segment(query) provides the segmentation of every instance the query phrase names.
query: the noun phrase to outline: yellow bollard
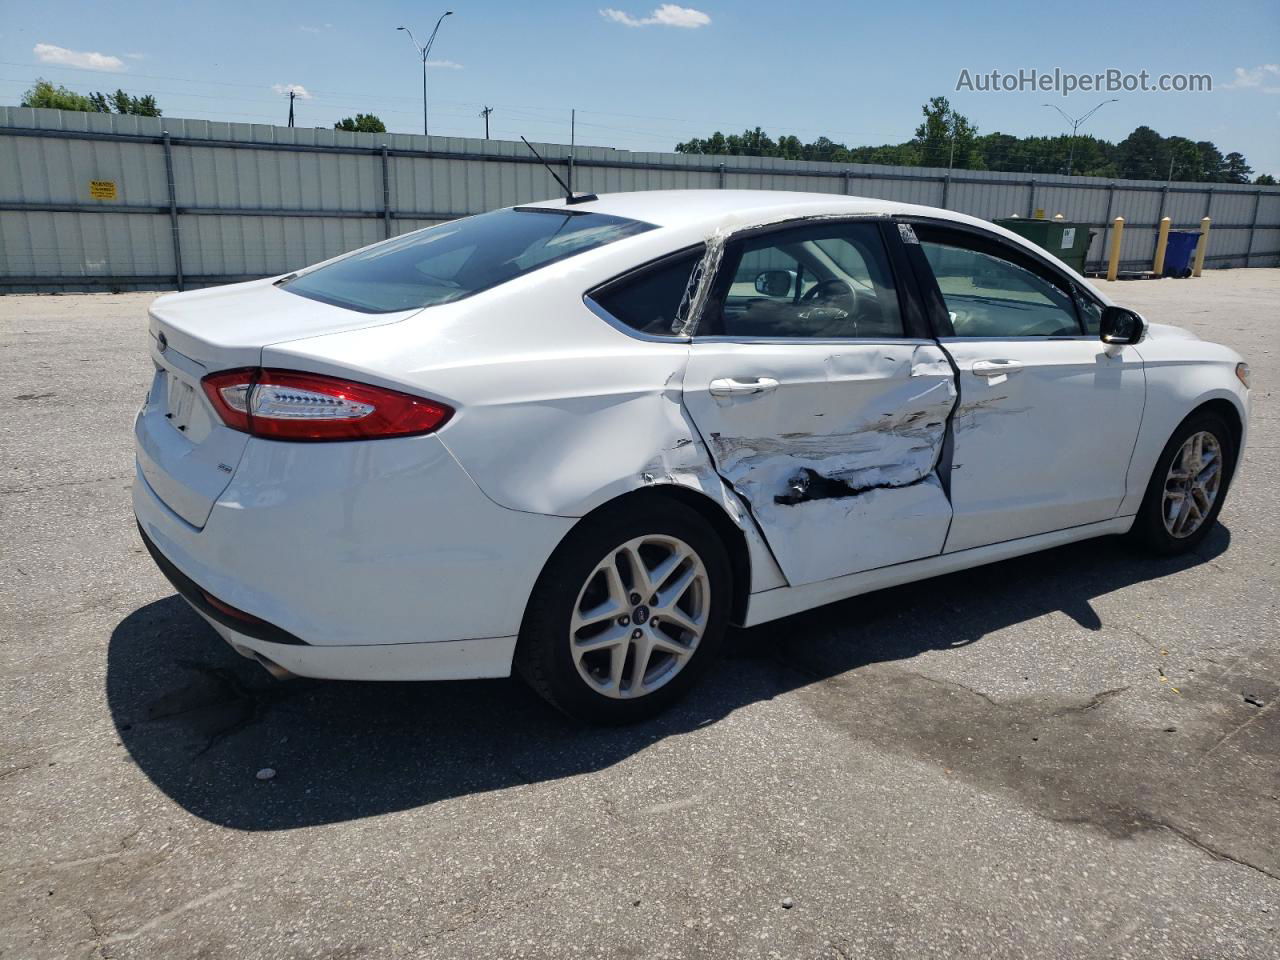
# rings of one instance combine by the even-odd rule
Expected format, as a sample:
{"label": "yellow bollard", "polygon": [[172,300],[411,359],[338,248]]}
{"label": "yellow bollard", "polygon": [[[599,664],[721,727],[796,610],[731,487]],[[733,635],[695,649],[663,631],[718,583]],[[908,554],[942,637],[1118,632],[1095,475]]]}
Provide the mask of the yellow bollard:
{"label": "yellow bollard", "polygon": [[1195,252],[1192,276],[1197,278],[1200,277],[1207,249],[1208,236],[1210,229],[1211,220],[1206,215],[1201,222],[1200,235]]}
{"label": "yellow bollard", "polygon": [[1162,276],[1169,232],[1172,220],[1166,216],[1160,222],[1152,269],[1153,274],[1158,278]]}
{"label": "yellow bollard", "polygon": [[1121,215],[1114,219],[1111,250],[1106,279],[1114,282],[1117,278],[1120,261],[1121,242],[1124,226],[1124,219]]}

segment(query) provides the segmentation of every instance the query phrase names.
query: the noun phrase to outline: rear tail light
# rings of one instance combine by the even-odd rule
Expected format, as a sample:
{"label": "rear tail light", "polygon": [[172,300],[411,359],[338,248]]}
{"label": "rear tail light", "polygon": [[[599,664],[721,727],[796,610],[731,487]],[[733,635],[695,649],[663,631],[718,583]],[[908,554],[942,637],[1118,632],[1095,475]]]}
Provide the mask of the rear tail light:
{"label": "rear tail light", "polygon": [[367,439],[416,435],[431,432],[444,424],[454,411],[448,406],[401,392],[323,375],[284,370],[247,368],[210,374],[204,378],[201,385],[221,419],[228,427],[256,436],[284,440],[314,441]]}

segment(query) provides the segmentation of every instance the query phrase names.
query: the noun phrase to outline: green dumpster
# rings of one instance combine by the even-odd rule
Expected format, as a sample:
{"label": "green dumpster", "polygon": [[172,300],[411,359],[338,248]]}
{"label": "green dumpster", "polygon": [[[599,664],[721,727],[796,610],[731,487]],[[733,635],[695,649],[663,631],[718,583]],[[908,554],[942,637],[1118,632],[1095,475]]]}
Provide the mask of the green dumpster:
{"label": "green dumpster", "polygon": [[1079,272],[1084,273],[1086,256],[1094,234],[1090,232],[1089,225],[1062,220],[1030,219],[1011,217],[994,221],[999,225],[1016,233],[1046,250]]}

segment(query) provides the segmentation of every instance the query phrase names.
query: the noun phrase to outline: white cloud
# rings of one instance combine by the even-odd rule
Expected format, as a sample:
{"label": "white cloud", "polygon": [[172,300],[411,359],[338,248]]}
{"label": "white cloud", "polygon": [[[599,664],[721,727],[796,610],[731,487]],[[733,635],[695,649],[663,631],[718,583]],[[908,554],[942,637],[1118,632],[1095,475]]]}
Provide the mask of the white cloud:
{"label": "white cloud", "polygon": [[1260,89],[1265,93],[1280,93],[1280,64],[1264,64],[1252,68],[1234,67],[1232,83],[1226,84],[1226,88],[1247,88]]}
{"label": "white cloud", "polygon": [[628,27],[641,27],[655,25],[693,29],[711,24],[711,19],[709,15],[697,9],[679,6],[675,4],[667,3],[655,8],[648,17],[636,18],[623,11],[612,8],[601,9],[599,13],[604,18]]}
{"label": "white cloud", "polygon": [[83,69],[109,71],[121,71],[125,69],[125,63],[118,57],[95,52],[76,51],[54,45],[38,42],[33,49],[34,55],[43,63]]}
{"label": "white cloud", "polygon": [[334,25],[331,23],[325,23],[321,26],[311,25],[300,25],[298,29],[303,32],[314,34],[318,34],[325,30],[332,30]]}
{"label": "white cloud", "polygon": [[296,97],[300,99],[313,99],[312,95],[307,91],[305,87],[299,84],[274,84],[271,89],[278,94],[287,94],[291,91],[295,93]]}
{"label": "white cloud", "polygon": [[130,52],[123,55],[125,59],[132,60],[142,60],[146,58],[146,54],[135,52]]}
{"label": "white cloud", "polygon": [[446,69],[463,69],[463,65],[454,61],[445,59],[446,60],[427,60],[427,67]]}

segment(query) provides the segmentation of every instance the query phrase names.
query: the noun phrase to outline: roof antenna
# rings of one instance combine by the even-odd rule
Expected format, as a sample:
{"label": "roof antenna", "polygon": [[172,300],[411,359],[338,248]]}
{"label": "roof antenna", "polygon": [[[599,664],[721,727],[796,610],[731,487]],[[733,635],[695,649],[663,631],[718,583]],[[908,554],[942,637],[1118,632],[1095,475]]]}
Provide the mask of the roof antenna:
{"label": "roof antenna", "polygon": [[525,137],[521,135],[521,139],[534,155],[543,165],[565,192],[566,196],[566,204],[570,205],[597,200],[599,198],[594,194],[574,194],[572,190],[530,143]]}

